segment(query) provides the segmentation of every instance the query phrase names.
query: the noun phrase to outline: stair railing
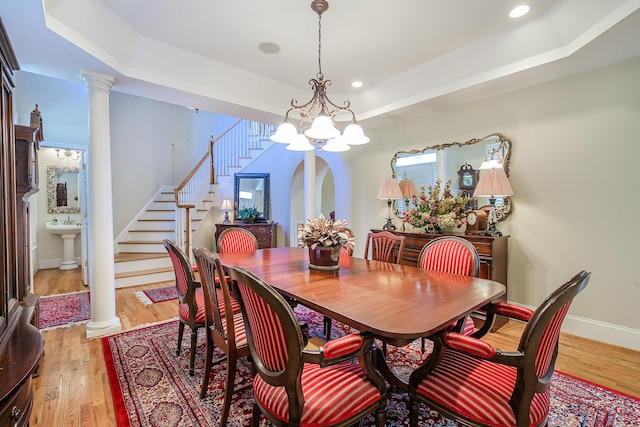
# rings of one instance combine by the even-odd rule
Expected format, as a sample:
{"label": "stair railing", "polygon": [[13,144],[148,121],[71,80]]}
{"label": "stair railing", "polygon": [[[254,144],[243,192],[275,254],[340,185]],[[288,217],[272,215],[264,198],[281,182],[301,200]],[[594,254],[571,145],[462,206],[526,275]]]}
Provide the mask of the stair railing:
{"label": "stair railing", "polygon": [[261,143],[272,135],[275,130],[275,126],[253,121],[240,119],[215,138],[210,138],[208,150],[189,174],[174,190],[174,196],[176,207],[176,242],[191,259],[192,209],[204,209],[204,203],[209,197],[212,184],[217,184],[219,176],[231,176],[231,169],[241,167],[240,160],[252,158],[251,151],[262,149]]}

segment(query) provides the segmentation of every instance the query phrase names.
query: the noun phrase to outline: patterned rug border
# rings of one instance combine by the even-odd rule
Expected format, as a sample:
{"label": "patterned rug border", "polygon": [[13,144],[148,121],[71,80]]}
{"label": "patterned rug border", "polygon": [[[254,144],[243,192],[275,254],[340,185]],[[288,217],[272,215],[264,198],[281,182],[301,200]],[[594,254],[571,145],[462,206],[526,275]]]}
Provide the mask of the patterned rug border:
{"label": "patterned rug border", "polygon": [[[640,398],[636,397],[560,371],[555,371],[558,376],[556,395],[555,414],[550,416],[549,427],[582,427],[586,426],[609,427],[635,426],[640,427],[640,423],[636,424],[634,416]],[[113,395],[116,415],[119,427],[143,426],[152,425],[160,419],[156,416],[154,423],[147,419],[143,422],[138,416],[152,416],[147,412],[138,412],[132,416],[128,411],[126,402],[130,400],[129,393],[133,383],[128,380],[121,384],[122,378],[118,378],[118,372],[121,362],[118,353],[112,350],[120,347],[120,343],[112,348],[111,343],[121,342],[118,338],[112,340],[108,338],[117,335],[123,335],[134,330],[144,329],[148,327],[172,327],[175,319],[162,321],[147,325],[140,325],[135,328],[119,332],[103,338],[102,342],[111,390]],[[395,406],[388,406],[388,414],[397,421],[388,420],[391,426],[401,426],[406,425],[406,396],[391,391],[390,397],[394,394]],[[420,418],[424,422],[419,425],[448,426],[460,426],[456,423],[452,424],[444,418],[426,408],[422,408]],[[178,389],[184,394],[185,384],[189,391],[193,385],[194,390],[188,392],[195,395],[199,394],[199,380],[194,384],[189,384],[188,377],[184,383],[180,381]],[[200,424],[195,420],[190,426],[210,425],[208,423],[202,424],[203,406],[200,402],[197,406],[187,406],[200,415]],[[235,426],[246,425],[246,419],[238,424],[237,411],[244,410],[246,418],[246,411],[251,409],[245,402],[243,407],[236,407],[236,417],[231,425]],[[317,322],[310,323],[310,336],[312,331],[321,333],[322,324],[321,319]],[[199,338],[199,350],[197,357],[196,365],[201,364],[203,349]],[[189,358],[183,355],[179,366],[186,368]],[[221,404],[216,400],[204,404],[209,410],[216,411],[209,406]],[[153,343],[159,343],[163,335],[154,335]],[[213,392],[210,384],[210,396],[218,396],[212,399],[219,399],[222,392],[217,395]],[[167,355],[171,359],[176,355],[171,349]],[[567,398],[567,393],[576,398]],[[172,342],[168,348],[174,349]],[[570,381],[577,381],[574,386]],[[600,393],[605,393],[601,400]],[[371,425],[372,419],[366,424]],[[219,388],[218,384],[212,386]],[[137,344],[135,349],[139,351]],[[607,403],[614,406],[606,406]]]}
{"label": "patterned rug border", "polygon": [[[91,314],[89,308],[89,317],[86,319],[48,327],[39,328],[40,332],[45,332],[50,331],[55,329],[66,328],[85,324],[89,322]],[[90,290],[83,290],[81,291],[76,291],[58,294],[48,295],[39,297],[40,301],[40,304],[42,304],[43,300],[45,301],[53,298],[79,294],[88,294],[89,300],[90,303]],[[42,319],[39,320],[42,322]]]}

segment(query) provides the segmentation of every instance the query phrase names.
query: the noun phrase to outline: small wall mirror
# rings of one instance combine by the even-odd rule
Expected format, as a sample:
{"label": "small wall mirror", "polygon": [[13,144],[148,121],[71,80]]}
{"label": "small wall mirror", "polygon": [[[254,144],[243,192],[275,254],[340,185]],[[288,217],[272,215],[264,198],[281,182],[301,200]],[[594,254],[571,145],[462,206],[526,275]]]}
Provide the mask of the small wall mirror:
{"label": "small wall mirror", "polygon": [[[502,164],[507,176],[509,172],[512,146],[512,140],[499,133],[495,133],[484,137],[471,139],[465,142],[454,142],[428,146],[424,148],[397,152],[391,160],[392,176],[399,180],[409,179],[414,181],[419,192],[421,184],[428,190],[428,185],[433,185],[438,177],[442,178],[444,184],[448,179],[453,179],[452,190],[457,194],[471,195],[475,186],[475,174],[484,160],[495,159]],[[512,209],[512,203],[509,197],[497,199],[496,205],[500,204],[501,208],[497,214],[498,221],[503,220],[509,215]],[[397,215],[403,217],[407,208],[407,200],[396,200],[394,209]],[[472,209],[483,208],[489,205],[488,198],[480,198],[473,201]],[[471,174],[465,174],[467,168],[471,168]]]}
{"label": "small wall mirror", "polygon": [[236,213],[236,218],[238,218],[238,210],[245,208],[254,208],[262,214],[255,219],[265,221],[269,219],[270,185],[270,175],[267,173],[237,173],[235,176],[234,199],[234,209]]}
{"label": "small wall mirror", "polygon": [[73,167],[47,166],[47,185],[48,213],[80,213],[79,194],[79,168]]}

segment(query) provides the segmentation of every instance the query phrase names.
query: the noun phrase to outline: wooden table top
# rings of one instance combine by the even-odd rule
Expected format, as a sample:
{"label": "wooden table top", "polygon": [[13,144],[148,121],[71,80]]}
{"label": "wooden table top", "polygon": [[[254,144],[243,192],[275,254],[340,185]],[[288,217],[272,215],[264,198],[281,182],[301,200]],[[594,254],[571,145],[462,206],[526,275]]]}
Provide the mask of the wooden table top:
{"label": "wooden table top", "polygon": [[308,269],[308,249],[286,247],[260,250],[253,253],[218,253],[223,267],[240,266],[257,275],[285,295],[318,312],[362,331],[369,331],[393,344],[403,345],[418,338],[431,335],[450,323],[468,314],[505,293],[505,286],[495,281],[423,270],[415,267],[341,256],[339,271],[318,271]]}

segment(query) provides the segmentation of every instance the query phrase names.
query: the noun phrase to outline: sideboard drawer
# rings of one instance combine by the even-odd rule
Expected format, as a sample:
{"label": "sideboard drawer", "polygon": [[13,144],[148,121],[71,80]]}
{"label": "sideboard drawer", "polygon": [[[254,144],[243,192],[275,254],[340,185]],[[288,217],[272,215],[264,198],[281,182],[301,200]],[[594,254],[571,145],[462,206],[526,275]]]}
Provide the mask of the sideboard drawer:
{"label": "sideboard drawer", "polygon": [[4,403],[0,409],[0,426],[24,426],[28,425],[30,415],[33,403],[32,384],[31,376],[29,375],[27,379],[13,395]]}

